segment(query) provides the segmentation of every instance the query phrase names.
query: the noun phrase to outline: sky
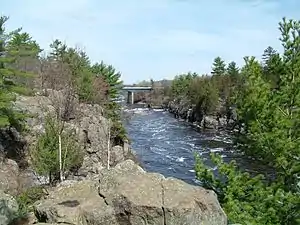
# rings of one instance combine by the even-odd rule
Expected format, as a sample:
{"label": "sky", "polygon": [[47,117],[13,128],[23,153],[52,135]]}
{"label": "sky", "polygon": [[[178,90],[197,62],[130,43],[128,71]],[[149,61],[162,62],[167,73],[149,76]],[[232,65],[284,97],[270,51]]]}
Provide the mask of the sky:
{"label": "sky", "polygon": [[282,47],[279,40],[280,34],[277,26],[283,16],[293,19],[300,19],[300,0],[221,0],[116,0],[53,0],[49,1],[37,0],[10,0],[1,5],[2,14],[11,17],[7,23],[7,30],[11,30],[21,27],[37,41],[45,51],[49,51],[49,45],[54,39],[59,39],[71,46],[77,46],[86,51],[92,62],[98,62],[102,60],[106,63],[111,64],[122,73],[122,78],[126,84],[152,79],[172,79],[176,75],[191,71],[201,74],[210,73],[214,57],[221,56],[226,62],[235,61],[242,66],[244,56],[253,56],[260,57],[266,47],[271,46],[280,51]]}

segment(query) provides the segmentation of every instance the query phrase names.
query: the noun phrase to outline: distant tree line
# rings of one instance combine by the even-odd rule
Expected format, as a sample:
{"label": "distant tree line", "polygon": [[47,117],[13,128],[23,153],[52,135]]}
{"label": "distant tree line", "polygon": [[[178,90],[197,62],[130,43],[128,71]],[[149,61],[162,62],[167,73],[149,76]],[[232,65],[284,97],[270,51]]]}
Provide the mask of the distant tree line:
{"label": "distant tree line", "polygon": [[170,88],[171,80],[165,80],[167,79],[156,81],[152,79],[148,80],[150,81],[144,80],[142,81],[134,84],[133,86],[149,86],[153,88],[153,90],[149,92],[148,91],[142,92],[136,92],[134,98],[135,102],[144,102],[149,104],[153,106],[161,106],[168,101],[169,97],[168,98]]}

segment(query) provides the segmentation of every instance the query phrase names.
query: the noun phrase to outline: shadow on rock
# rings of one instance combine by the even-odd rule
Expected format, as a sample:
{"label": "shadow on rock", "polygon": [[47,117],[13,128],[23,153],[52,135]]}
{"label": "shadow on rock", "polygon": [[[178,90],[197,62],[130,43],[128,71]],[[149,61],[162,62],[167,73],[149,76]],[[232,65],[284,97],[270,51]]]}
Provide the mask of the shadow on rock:
{"label": "shadow on rock", "polygon": [[120,196],[119,198],[115,199],[113,199],[112,204],[116,214],[115,216],[117,221],[119,225],[132,225],[132,224],[130,220],[132,219],[130,218],[132,214],[131,215],[132,209],[131,202],[124,196]]}

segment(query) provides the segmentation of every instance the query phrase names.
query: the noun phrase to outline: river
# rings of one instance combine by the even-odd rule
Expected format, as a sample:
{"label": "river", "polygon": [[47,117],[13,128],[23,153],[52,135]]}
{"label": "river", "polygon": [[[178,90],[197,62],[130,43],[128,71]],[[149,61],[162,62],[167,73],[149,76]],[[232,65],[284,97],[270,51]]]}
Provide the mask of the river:
{"label": "river", "polygon": [[212,152],[220,153],[224,161],[228,162],[234,158],[242,169],[254,173],[266,170],[261,168],[261,165],[257,165],[253,160],[249,159],[233,150],[230,136],[224,132],[198,132],[192,126],[185,122],[174,118],[170,113],[159,110],[137,109],[132,109],[125,112],[132,116],[125,124],[128,133],[131,140],[131,146],[136,153],[143,166],[146,171],[160,173],[167,177],[173,177],[178,178],[192,184],[198,183],[195,177],[194,165],[195,163],[194,153],[198,153],[204,161],[205,164],[209,166],[214,170],[216,169],[210,160],[209,155]]}

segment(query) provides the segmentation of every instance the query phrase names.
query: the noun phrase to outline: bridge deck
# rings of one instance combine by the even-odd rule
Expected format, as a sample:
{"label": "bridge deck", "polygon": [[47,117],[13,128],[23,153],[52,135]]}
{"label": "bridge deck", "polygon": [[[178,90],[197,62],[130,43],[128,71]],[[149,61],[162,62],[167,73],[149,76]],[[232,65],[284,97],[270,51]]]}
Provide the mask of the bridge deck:
{"label": "bridge deck", "polygon": [[149,90],[149,91],[154,89],[151,87],[144,87],[140,86],[142,87],[136,86],[131,86],[133,87],[127,86],[126,86],[122,88],[122,90],[133,91],[137,91],[148,90]]}

